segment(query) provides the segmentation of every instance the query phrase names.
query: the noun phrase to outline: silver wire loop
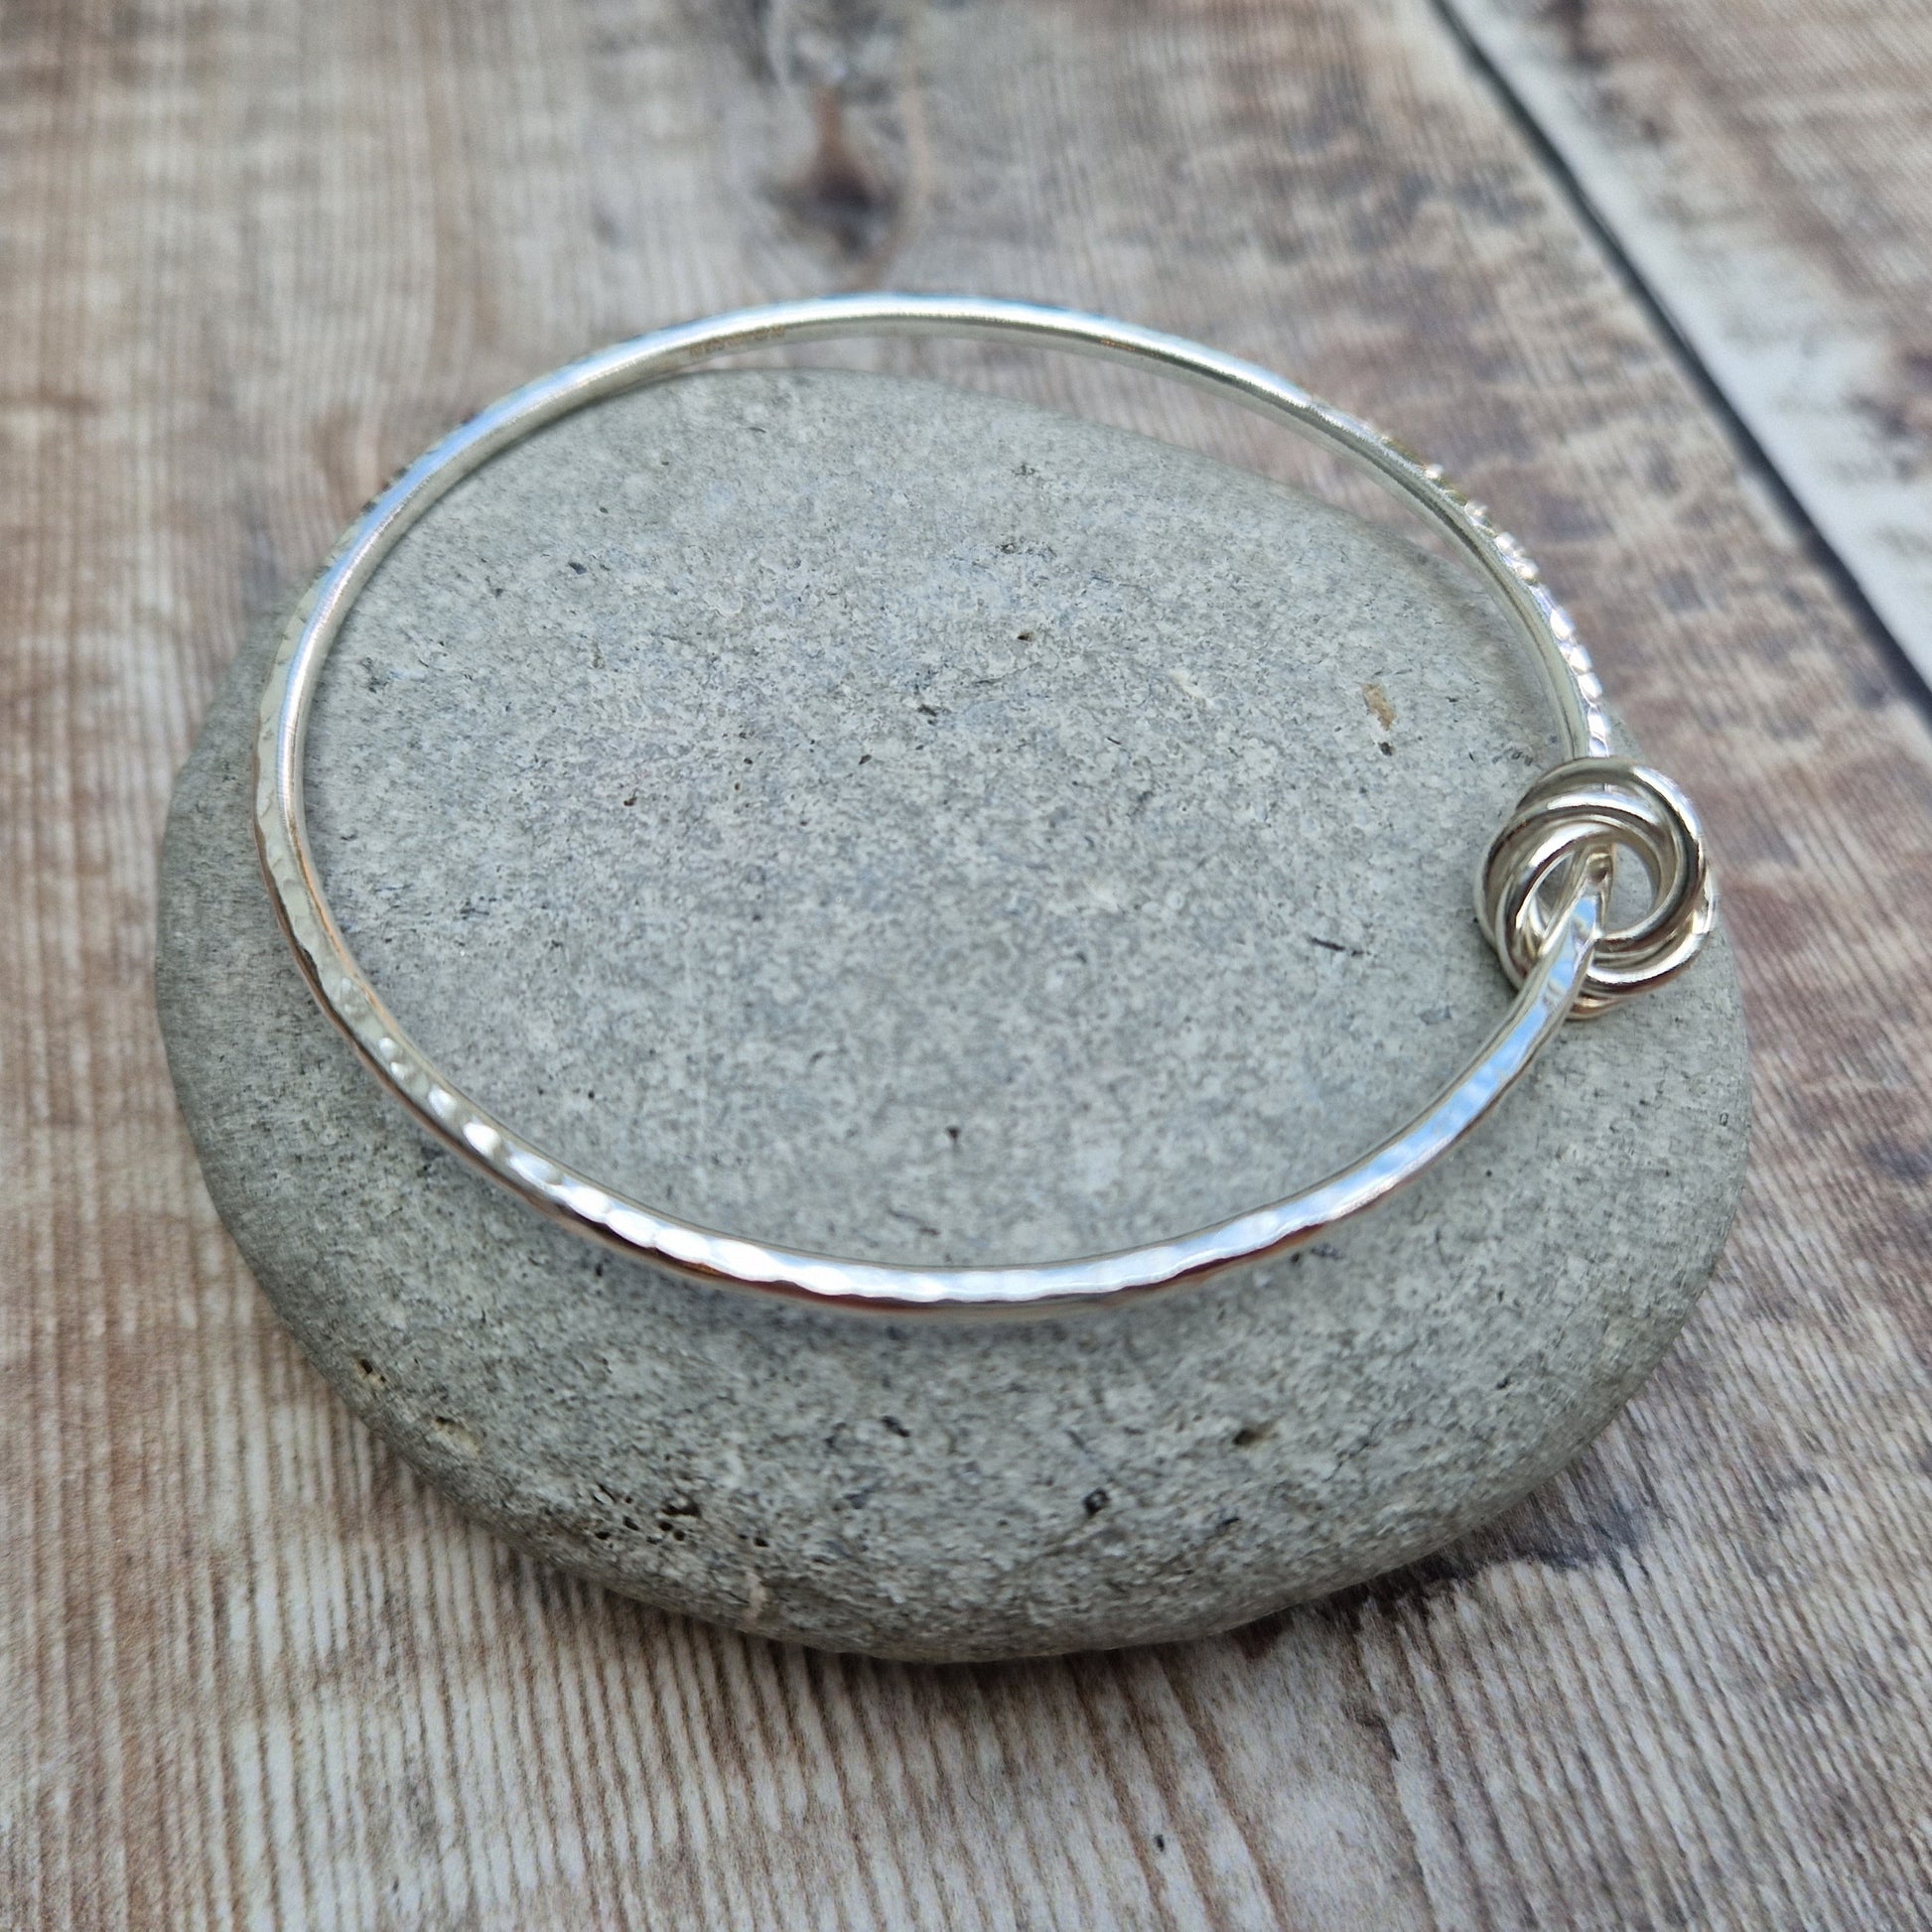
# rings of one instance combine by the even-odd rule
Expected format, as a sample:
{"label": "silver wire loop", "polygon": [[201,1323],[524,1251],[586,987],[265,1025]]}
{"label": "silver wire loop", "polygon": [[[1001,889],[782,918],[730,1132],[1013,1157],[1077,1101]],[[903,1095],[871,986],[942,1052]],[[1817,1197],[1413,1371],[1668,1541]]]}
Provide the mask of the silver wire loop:
{"label": "silver wire loop", "polygon": [[1683,971],[1701,950],[1715,923],[1716,894],[1701,826],[1687,796],[1663,774],[1623,759],[1595,758],[1568,761],[1543,773],[1527,789],[1486,853],[1475,882],[1477,917],[1513,984],[1520,986],[1533,970],[1559,920],[1566,889],[1583,873],[1608,905],[1620,853],[1635,856],[1649,880],[1652,899],[1642,917],[1602,933],[1573,1006],[1573,1018],[1593,1018],[1636,992],[1659,986]]}
{"label": "silver wire loop", "polygon": [[[1609,726],[1587,652],[1521,545],[1443,476],[1397,443],[1259,366],[1182,340],[1106,318],[981,298],[872,294],[791,302],[668,328],[614,346],[535,380],[462,425],[403,472],[356,520],[293,617],[263,690],[255,764],[255,829],[265,882],[294,958],[321,1006],[414,1122],[536,1209],[637,1261],[690,1279],[835,1306],[907,1311],[1029,1309],[1107,1302],[1267,1260],[1371,1207],[1414,1179],[1456,1144],[1520,1078],[1583,998],[1596,1004],[1681,969],[1710,925],[1709,881],[1689,807],[1666,781],[1607,759]],[[1310,1186],[1210,1226],[1119,1253],[1035,1264],[947,1267],[870,1263],[787,1249],[685,1222],[576,1170],[524,1137],[437,1066],[382,1001],[332,914],[310,843],[303,796],[308,723],[328,654],[357,597],[396,542],[447,490],[498,452],[572,411],[730,354],[795,342],[902,335],[1004,341],[1098,357],[1191,383],[1348,458],[1424,518],[1480,574],[1537,664],[1573,764],[1549,775],[1557,790],[1530,789],[1490,868],[1501,888],[1487,923],[1521,992],[1474,1057],[1425,1108],[1376,1147]],[[1639,925],[1606,941],[1613,845],[1656,863],[1657,902]]]}

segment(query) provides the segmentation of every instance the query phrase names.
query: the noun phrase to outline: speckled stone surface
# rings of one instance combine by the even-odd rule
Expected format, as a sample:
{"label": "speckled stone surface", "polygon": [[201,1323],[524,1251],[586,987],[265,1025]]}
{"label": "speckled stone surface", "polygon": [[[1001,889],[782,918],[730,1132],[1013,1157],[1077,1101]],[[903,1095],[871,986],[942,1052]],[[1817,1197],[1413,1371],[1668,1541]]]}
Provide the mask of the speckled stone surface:
{"label": "speckled stone surface", "polygon": [[[1021,406],[877,376],[709,375],[598,407],[505,456],[446,499],[383,567],[335,651],[311,741],[311,818],[331,897],[391,1006],[471,1090],[581,1166],[694,1220],[857,1256],[967,1261],[1069,1256],[1198,1225],[1312,1179],[1396,1125],[1469,1054],[1507,999],[1468,909],[1468,871],[1503,809],[1555,747],[1530,681],[1475,590],[1405,544],[1314,501],[1164,446]],[[927,1658],[1004,1656],[1173,1637],[1223,1627],[1414,1558],[1512,1500],[1595,1434],[1670,1342],[1714,1262],[1741,1180],[1748,1102],[1736,984],[1723,946],[1678,987],[1567,1035],[1479,1135],[1406,1195],[1287,1262],[1179,1294],[1064,1318],[898,1321],[768,1304],[654,1276],[556,1230],[414,1133],[313,1007],[284,951],[252,860],[246,763],[268,633],[243,652],[181,778],[165,852],[158,991],[177,1085],[217,1206],[279,1311],[345,1398],[446,1490],[523,1547],[661,1604],[814,1644]]]}

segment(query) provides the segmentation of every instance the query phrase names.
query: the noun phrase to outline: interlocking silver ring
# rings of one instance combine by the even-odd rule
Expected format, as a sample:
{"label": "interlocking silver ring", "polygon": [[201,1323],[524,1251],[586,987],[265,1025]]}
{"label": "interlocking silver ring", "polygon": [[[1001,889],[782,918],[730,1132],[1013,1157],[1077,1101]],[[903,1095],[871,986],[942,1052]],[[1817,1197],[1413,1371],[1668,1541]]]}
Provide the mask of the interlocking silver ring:
{"label": "interlocking silver ring", "polygon": [[[1689,799],[1668,777],[1627,759],[1599,757],[1569,760],[1544,772],[1530,785],[1486,852],[1476,882],[1477,916],[1513,984],[1520,986],[1534,969],[1578,891],[1594,888],[1607,920],[1571,1010],[1575,1018],[1594,1017],[1633,993],[1673,979],[1694,959],[1714,927],[1717,898],[1701,826]],[[1649,879],[1652,900],[1642,916],[1621,926],[1607,926],[1619,854],[1635,856]]]}

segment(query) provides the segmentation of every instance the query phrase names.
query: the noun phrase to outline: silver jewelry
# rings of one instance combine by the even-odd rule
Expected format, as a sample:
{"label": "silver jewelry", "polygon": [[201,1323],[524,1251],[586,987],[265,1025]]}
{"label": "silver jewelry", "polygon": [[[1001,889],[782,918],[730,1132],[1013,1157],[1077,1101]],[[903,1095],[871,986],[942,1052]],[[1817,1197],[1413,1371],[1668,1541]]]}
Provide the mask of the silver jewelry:
{"label": "silver jewelry", "polygon": [[[263,693],[256,758],[256,832],[265,879],[291,948],[316,997],[381,1081],[422,1126],[536,1208],[641,1261],[694,1279],[828,1303],[911,1311],[1100,1302],[1198,1279],[1290,1249],[1369,1207],[1420,1174],[1468,1132],[1524,1072],[1568,1017],[1590,1015],[1684,970],[1712,930],[1716,896],[1695,811],[1667,777],[1610,755],[1601,688],[1570,618],[1550,597],[1523,548],[1442,476],[1398,444],[1260,367],[1176,338],[1094,316],[976,298],[865,295],[783,303],[657,331],[538,378],[465,424],[409,467],[357,519],[291,621]],[[1519,994],[1496,1031],[1465,1068],[1411,1123],[1336,1173],[1289,1197],[1166,1241],[1090,1258],[1031,1265],[942,1268],[861,1262],[793,1251],[680,1221],[575,1171],[519,1135],[438,1070],[385,1006],[357,962],[326,902],[306,831],[303,785],[305,734],[326,657],[353,603],[391,547],[447,489],[502,449],[573,410],[731,353],[791,342],[890,335],[1001,339],[1065,349],[1180,377],[1342,453],[1429,520],[1486,579],[1538,664],[1571,757],[1528,788],[1477,870],[1476,914]],[[1634,853],[1651,883],[1651,904],[1634,924],[1610,927],[1610,902],[1617,853]]]}

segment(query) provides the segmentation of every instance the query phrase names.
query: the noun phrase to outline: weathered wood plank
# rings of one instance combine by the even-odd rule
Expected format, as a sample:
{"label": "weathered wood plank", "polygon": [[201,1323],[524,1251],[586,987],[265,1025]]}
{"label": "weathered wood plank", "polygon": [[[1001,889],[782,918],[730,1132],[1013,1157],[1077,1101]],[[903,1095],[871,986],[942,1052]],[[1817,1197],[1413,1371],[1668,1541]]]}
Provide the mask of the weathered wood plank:
{"label": "weathered wood plank", "polygon": [[1907,654],[1932,678],[1932,27],[1913,0],[1437,0],[1464,27],[1571,170],[1595,211]]}
{"label": "weathered wood plank", "polygon": [[[859,0],[469,5],[16,6],[0,27],[0,616],[5,683],[0,1138],[12,1182],[0,1204],[0,1921],[36,1925],[1911,1925],[1932,1893],[1932,1468],[1925,1242],[1932,1205],[1932,742],[1830,585],[1739,480],[1722,434],[1424,0],[1051,0],[897,10]],[[1405,1576],[1208,1645],[1006,1669],[927,1671],[811,1657],[658,1617],[536,1570],[471,1529],[345,1416],[272,1321],[213,1222],[171,1103],[147,991],[156,839],[174,765],[249,613],[306,570],[386,472],[478,402],[583,346],[679,315],[861,279],[1042,295],[1146,318],[1285,366],[1440,455],[1519,528],[1581,612],[1633,721],[1704,802],[1721,844],[1759,1055],[1757,1175],[1718,1286],[1664,1370],[1593,1452],[1504,1524]],[[985,377],[1247,450],[1246,431],[1090,373],[975,358]]]}

